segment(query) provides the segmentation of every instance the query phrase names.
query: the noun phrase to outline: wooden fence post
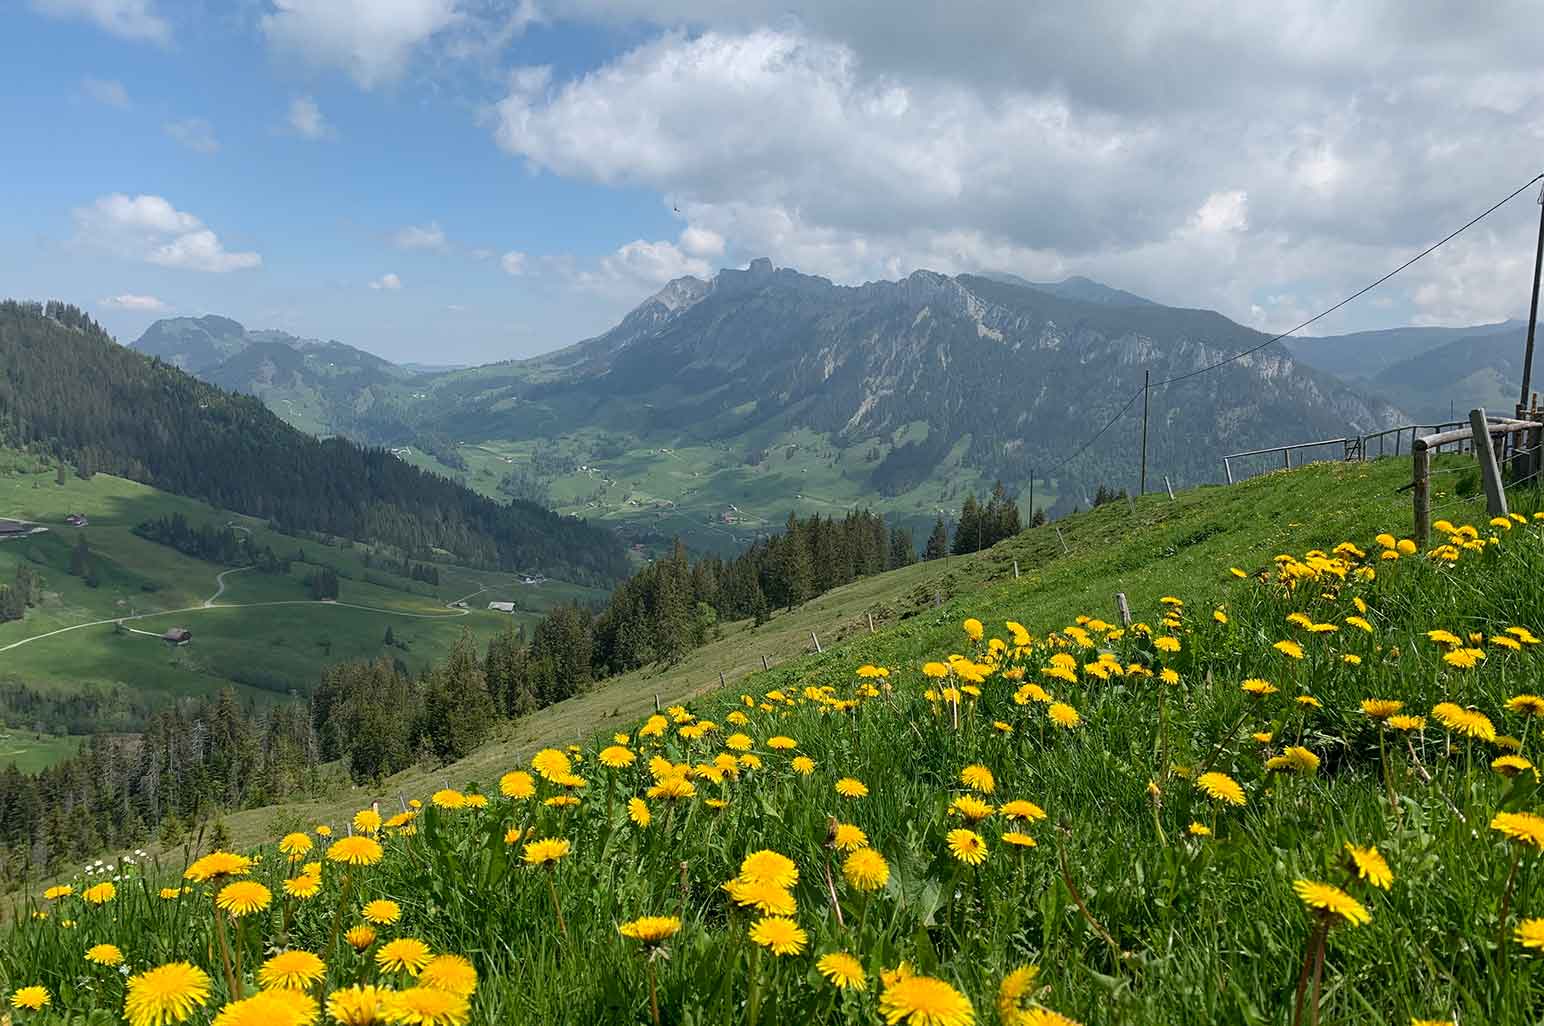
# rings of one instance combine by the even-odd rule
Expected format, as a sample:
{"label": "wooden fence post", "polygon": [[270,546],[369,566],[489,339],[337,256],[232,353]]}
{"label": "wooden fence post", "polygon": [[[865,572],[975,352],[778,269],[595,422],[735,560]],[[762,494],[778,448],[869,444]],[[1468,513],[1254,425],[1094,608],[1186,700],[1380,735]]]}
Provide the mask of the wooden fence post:
{"label": "wooden fence post", "polygon": [[1056,533],[1065,553],[1070,554],[1070,548],[1067,544],[1058,526],[1055,527]]}
{"label": "wooden fence post", "polygon": [[1014,575],[1014,579],[1018,580],[1020,576],[1019,564],[1016,558],[1013,562]]}
{"label": "wooden fence post", "polygon": [[1424,552],[1428,545],[1430,524],[1429,477],[1430,458],[1428,450],[1421,440],[1415,440],[1413,452],[1413,488],[1414,540],[1418,550]]}
{"label": "wooden fence post", "polygon": [[872,613],[870,611],[867,615],[868,630],[870,634],[875,634],[875,629],[874,622]]}
{"label": "wooden fence post", "polygon": [[1504,517],[1508,515],[1507,503],[1492,437],[1489,432],[1484,408],[1477,408],[1470,412],[1470,422],[1475,444],[1476,457],[1479,462],[1487,499],[1487,509],[1491,517]]}
{"label": "wooden fence post", "polygon": [[769,664],[767,656],[764,653],[761,657],[764,672],[769,670]]}
{"label": "wooden fence post", "polygon": [[1132,622],[1132,619],[1126,594],[1124,593],[1117,593],[1115,597],[1118,612],[1123,628],[1129,628]]}
{"label": "wooden fence post", "polygon": [[1231,469],[1230,461],[1224,456],[1224,465],[1228,485],[1235,483]]}
{"label": "wooden fence post", "polygon": [[823,650],[820,644],[818,637],[812,629],[811,633],[811,637],[816,649],[817,653],[823,653]]}
{"label": "wooden fence post", "polygon": [[719,671],[719,675],[721,688],[726,686],[725,675],[723,671]]}
{"label": "wooden fence post", "polygon": [[1168,475],[1164,475],[1165,486],[1169,497],[1171,501],[1175,501],[1174,491]]}

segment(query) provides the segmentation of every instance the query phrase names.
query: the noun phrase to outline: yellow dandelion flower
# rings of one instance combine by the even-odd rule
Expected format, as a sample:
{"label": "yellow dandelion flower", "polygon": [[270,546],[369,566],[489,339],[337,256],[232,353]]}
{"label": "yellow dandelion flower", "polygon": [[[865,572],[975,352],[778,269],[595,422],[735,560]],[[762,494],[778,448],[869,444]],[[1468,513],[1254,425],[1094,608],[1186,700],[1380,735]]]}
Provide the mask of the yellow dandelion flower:
{"label": "yellow dandelion flower", "polygon": [[348,930],[344,935],[345,941],[357,952],[362,952],[373,944],[377,936],[376,931],[371,927],[364,925],[356,925]]}
{"label": "yellow dandelion flower", "polygon": [[948,810],[950,814],[962,816],[973,824],[991,817],[996,810],[992,805],[972,795],[960,795],[951,802]]}
{"label": "yellow dandelion flower", "polygon": [[617,769],[631,765],[636,759],[636,754],[629,749],[621,745],[612,745],[602,749],[598,757],[600,762],[608,768]]}
{"label": "yellow dandelion flower", "polygon": [[1047,714],[1052,721],[1059,726],[1069,729],[1076,728],[1081,722],[1081,717],[1075,708],[1064,702],[1053,702],[1047,709]]}
{"label": "yellow dandelion flower", "polygon": [[284,836],[279,843],[279,850],[293,861],[298,861],[312,850],[313,842],[308,834],[301,832],[292,832]]}
{"label": "yellow dandelion flower", "polygon": [[1393,729],[1405,731],[1419,731],[1424,729],[1426,725],[1425,717],[1408,715],[1396,715],[1389,718],[1388,725]]}
{"label": "yellow dandelion flower", "polygon": [[81,896],[87,903],[100,906],[114,899],[117,892],[116,886],[111,882],[104,882],[88,888],[83,891]]}
{"label": "yellow dandelion flower", "polygon": [[327,1012],[330,1018],[343,1026],[372,1026],[382,1021],[384,999],[393,992],[372,985],[356,986],[334,990],[328,997],[326,1004]]}
{"label": "yellow dandelion flower", "polygon": [[1020,799],[1014,799],[1002,804],[998,810],[1000,814],[1009,819],[1030,821],[1043,820],[1047,817],[1046,812],[1039,806],[1032,802]]}
{"label": "yellow dandelion flower", "polygon": [[1034,965],[1024,965],[1009,972],[999,984],[996,1003],[1000,1022],[1005,1026],[1019,1026],[1025,1015],[1032,1007],[1029,1003],[1038,977],[1038,967]]}
{"label": "yellow dandelion flower", "polygon": [[265,886],[254,881],[238,881],[227,885],[220,890],[215,900],[216,906],[235,919],[265,910],[271,904],[272,892]]}
{"label": "yellow dandelion flower", "polygon": [[886,987],[880,997],[879,1012],[888,1026],[973,1026],[975,1019],[974,1009],[967,998],[945,981],[926,976],[907,976]]}
{"label": "yellow dandelion flower", "polygon": [[1355,927],[1371,922],[1371,915],[1362,904],[1339,888],[1329,884],[1300,879],[1293,882],[1293,887],[1302,902],[1310,908],[1322,910],[1341,917]]}
{"label": "yellow dandelion flower", "polygon": [[115,945],[108,943],[94,945],[87,950],[84,957],[88,961],[101,966],[112,967],[120,964],[125,960],[122,951]]}
{"label": "yellow dandelion flower", "polygon": [[802,953],[807,945],[808,939],[807,933],[792,919],[785,917],[769,916],[761,919],[750,928],[748,935],[751,941],[769,950],[776,956],[795,955]]}
{"label": "yellow dandelion flower", "polygon": [[1530,716],[1544,716],[1544,698],[1533,694],[1524,693],[1513,696],[1505,703],[1508,710],[1520,714]]}
{"label": "yellow dandelion flower", "polygon": [[12,1006],[18,1009],[26,1009],[30,1011],[38,1011],[51,1004],[51,996],[48,990],[40,985],[31,985],[18,988],[13,994],[11,1001]]}
{"label": "yellow dandelion flower", "polygon": [[376,925],[393,925],[401,918],[401,908],[397,902],[387,899],[376,899],[365,904],[361,911],[361,915],[366,921]]}
{"label": "yellow dandelion flower", "polygon": [[1376,887],[1389,891],[1394,876],[1383,855],[1374,846],[1360,847],[1347,842],[1344,846],[1359,877]]}
{"label": "yellow dandelion flower", "polygon": [[387,1023],[409,1026],[464,1026],[470,1015],[470,1006],[466,997],[453,993],[424,986],[416,986],[386,996],[382,1002],[382,1014]]}
{"label": "yellow dandelion flower", "polygon": [[1512,777],[1534,769],[1533,764],[1527,758],[1514,754],[1503,754],[1492,761],[1490,765],[1494,771],[1508,777]]}
{"label": "yellow dandelion flower", "polygon": [[1027,848],[1036,846],[1037,842],[1031,835],[1018,831],[1004,831],[999,839],[1004,843],[1017,848]]}
{"label": "yellow dandelion flower", "polygon": [[1241,683],[1240,689],[1244,692],[1258,697],[1262,697],[1278,693],[1278,689],[1268,681],[1260,678],[1248,678]]}
{"label": "yellow dandelion flower", "polygon": [[995,779],[990,769],[984,765],[972,764],[961,770],[960,778],[963,785],[982,794],[992,794],[995,789]]}
{"label": "yellow dandelion flower", "polygon": [[652,820],[652,814],[647,804],[641,798],[631,797],[628,803],[628,811],[629,819],[637,826],[641,828],[647,828]]}
{"label": "yellow dandelion flower", "polygon": [[411,976],[417,976],[432,957],[432,952],[426,943],[416,938],[404,937],[385,942],[376,952],[375,960],[380,969],[389,972],[403,972]]}
{"label": "yellow dandelion flower", "polygon": [[1280,641],[1275,642],[1272,647],[1283,655],[1295,660],[1300,660],[1304,658],[1304,652],[1301,646],[1296,642],[1289,639],[1285,639]]}
{"label": "yellow dandelion flower", "polygon": [[315,896],[321,890],[322,882],[319,875],[302,874],[296,877],[287,879],[282,883],[283,891],[287,896],[304,900]]}
{"label": "yellow dandelion flower", "polygon": [[855,890],[866,892],[877,890],[886,886],[890,873],[888,863],[880,853],[870,848],[861,848],[852,852],[843,862],[842,870],[845,880]]}
{"label": "yellow dandelion flower", "polygon": [[788,889],[773,882],[762,880],[749,880],[742,877],[737,877],[722,885],[734,903],[742,907],[751,908],[765,915],[792,915],[797,909],[796,900]]}
{"label": "yellow dandelion flower", "polygon": [[866,990],[867,982],[865,969],[859,960],[847,952],[834,952],[822,956],[816,963],[816,970],[839,990],[848,989],[860,992]]}
{"label": "yellow dandelion flower", "polygon": [[532,775],[525,771],[515,771],[504,774],[500,779],[500,791],[503,796],[518,800],[533,797],[535,793],[535,784]]}
{"label": "yellow dandelion flower", "polygon": [[312,952],[301,950],[291,950],[275,955],[264,962],[258,971],[258,983],[265,989],[281,988],[306,990],[326,976],[327,968],[323,960]]}
{"label": "yellow dandelion flower", "polygon": [[326,853],[327,860],[337,863],[358,866],[372,866],[378,863],[383,856],[383,849],[379,842],[371,838],[357,835],[341,838],[330,845]]}
{"label": "yellow dandelion flower", "polygon": [[1536,848],[1544,850],[1544,818],[1528,812],[1500,812],[1495,815],[1490,824],[1491,828],[1502,833],[1510,839],[1533,845]]}
{"label": "yellow dandelion flower", "polygon": [[838,851],[847,852],[868,846],[868,838],[864,831],[855,824],[845,823],[838,823],[832,833],[831,843]]}
{"label": "yellow dandelion flower", "polygon": [[966,865],[978,866],[986,860],[988,853],[984,839],[974,831],[963,828],[957,828],[948,833],[946,839],[951,856]]}
{"label": "yellow dandelion flower", "polygon": [[762,849],[745,857],[741,863],[740,876],[743,880],[769,883],[782,887],[792,887],[799,879],[798,868],[792,860],[778,852],[768,849]]}
{"label": "yellow dandelion flower", "polygon": [[669,916],[645,916],[623,924],[617,929],[623,937],[639,941],[647,946],[656,946],[673,937],[680,929],[682,924],[680,918]]}
{"label": "yellow dandelion flower", "polygon": [[133,1026],[164,1026],[185,1021],[209,999],[211,978],[202,970],[186,962],[175,962],[160,966],[129,978],[125,987],[124,1018]]}
{"label": "yellow dandelion flower", "polygon": [[1213,771],[1201,775],[1194,783],[1195,787],[1205,793],[1209,798],[1236,806],[1243,806],[1246,802],[1244,792],[1238,783],[1226,774]]}
{"label": "yellow dandelion flower", "polygon": [[478,973],[470,961],[459,954],[440,954],[429,960],[418,975],[419,986],[447,992],[469,999],[475,991],[478,983]]}
{"label": "yellow dandelion flower", "polygon": [[361,810],[355,814],[352,821],[354,830],[361,833],[370,834],[376,834],[382,827],[382,818],[377,810],[372,808]]}
{"label": "yellow dandelion flower", "polygon": [[249,872],[253,864],[253,860],[246,856],[224,851],[215,851],[196,860],[188,866],[184,873],[184,878],[194,882],[203,882],[216,881],[228,876],[243,876]]}
{"label": "yellow dandelion flower", "polygon": [[45,900],[54,901],[74,894],[74,887],[70,885],[58,885],[46,889],[44,893]]}
{"label": "yellow dandelion flower", "polygon": [[549,838],[530,842],[524,846],[523,859],[528,865],[553,865],[571,853],[571,844],[569,840],[560,838]]}
{"label": "yellow dandelion flower", "polygon": [[1207,837],[1212,836],[1212,831],[1209,827],[1202,823],[1193,821],[1188,827],[1188,831],[1192,836],[1203,837]]}
{"label": "yellow dandelion flower", "polygon": [[1532,918],[1520,921],[1514,931],[1514,937],[1521,945],[1538,950],[1544,950],[1544,918]]}
{"label": "yellow dandelion flower", "polygon": [[963,628],[968,637],[974,642],[979,642],[984,634],[984,627],[981,621],[975,618],[967,618],[963,623]]}
{"label": "yellow dandelion flower", "polygon": [[862,798],[868,796],[869,790],[863,782],[855,778],[849,777],[843,777],[835,783],[834,788],[837,794],[843,797],[853,799]]}
{"label": "yellow dandelion flower", "polygon": [[1304,694],[1297,696],[1293,701],[1308,708],[1313,708],[1317,709],[1322,708],[1322,704],[1318,699],[1313,696]]}

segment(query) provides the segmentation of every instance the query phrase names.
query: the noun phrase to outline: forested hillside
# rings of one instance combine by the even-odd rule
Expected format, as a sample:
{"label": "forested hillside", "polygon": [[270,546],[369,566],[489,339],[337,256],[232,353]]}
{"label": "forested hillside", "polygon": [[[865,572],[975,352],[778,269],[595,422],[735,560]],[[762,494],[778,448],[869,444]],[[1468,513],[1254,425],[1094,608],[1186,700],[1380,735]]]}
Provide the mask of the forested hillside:
{"label": "forested hillside", "polygon": [[449,480],[409,466],[387,452],[337,438],[320,441],[284,424],[257,400],[205,384],[175,368],[119,346],[83,312],[66,304],[0,302],[0,442],[35,449],[75,463],[84,474],[105,471],[275,522],[283,528],[382,541],[414,554],[440,549],[474,565],[540,571],[587,584],[614,580],[626,572],[625,550],[610,533],[526,502],[498,504]]}

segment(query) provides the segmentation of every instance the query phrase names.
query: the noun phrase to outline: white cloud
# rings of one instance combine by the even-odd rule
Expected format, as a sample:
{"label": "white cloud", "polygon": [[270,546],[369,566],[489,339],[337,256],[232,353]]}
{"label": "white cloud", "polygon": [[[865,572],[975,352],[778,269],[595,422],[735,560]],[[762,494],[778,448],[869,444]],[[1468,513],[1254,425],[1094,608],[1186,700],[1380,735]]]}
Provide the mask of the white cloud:
{"label": "white cloud", "polygon": [[291,130],[300,137],[312,140],[322,140],[334,137],[334,130],[327,121],[314,99],[309,96],[296,96],[291,102],[287,117],[287,122]]}
{"label": "white cloud", "polygon": [[116,80],[87,77],[82,80],[82,89],[88,97],[102,104],[126,110],[132,105],[124,84]]}
{"label": "white cloud", "polygon": [[527,255],[519,251],[512,250],[503,254],[500,260],[500,265],[504,272],[512,276],[519,276],[525,272]]}
{"label": "white cloud", "polygon": [[395,247],[407,250],[444,250],[447,246],[447,238],[437,222],[431,222],[425,226],[407,226],[394,233],[391,242]]}
{"label": "white cloud", "polygon": [[468,255],[477,260],[482,261],[491,259],[498,254],[495,250],[485,247],[477,247],[470,250]]}
{"label": "white cloud", "polygon": [[649,241],[639,239],[621,246],[613,253],[602,258],[594,269],[573,273],[572,278],[580,287],[620,301],[635,301],[643,294],[654,291],[670,280],[687,275],[706,276],[713,272],[712,266],[704,260],[688,255],[681,247],[667,240]]}
{"label": "white cloud", "polygon": [[171,40],[170,24],[156,13],[154,0],[31,0],[32,7],[39,12],[53,16],[85,19],[93,22],[106,31],[125,39],[150,41],[165,44]]}
{"label": "white cloud", "polygon": [[369,288],[376,290],[383,290],[394,291],[402,289],[402,281],[397,274],[388,272],[379,278],[369,282]]}
{"label": "white cloud", "polygon": [[143,312],[159,312],[169,309],[168,304],[155,296],[126,293],[101,300],[101,305],[119,309]]}
{"label": "white cloud", "polygon": [[296,54],[313,65],[342,68],[364,89],[395,81],[402,75],[415,48],[454,24],[459,18],[456,0],[273,0],[273,10],[263,15],[259,24],[272,46]]}
{"label": "white cloud", "polygon": [[[775,0],[572,0],[563,15],[665,30],[572,79],[541,66],[516,69],[490,121],[498,144],[532,168],[604,185],[654,190],[675,209],[686,227],[677,241],[633,243],[580,276],[609,288],[658,278],[648,267],[738,263],[757,255],[849,283],[926,267],[946,271],[1000,268],[1039,278],[1085,273],[1164,301],[1216,307],[1242,320],[1328,306],[1464,222],[1534,172],[1544,131],[1544,24],[1519,0],[1457,11],[1377,0],[1355,5],[1314,2],[1287,8],[1193,0],[1158,13],[1106,1],[1066,7],[983,0],[942,17],[920,0],[864,0],[802,7],[796,17]],[[1444,265],[1418,265],[1385,287],[1397,306],[1366,316],[1519,316],[1526,308],[1527,272],[1500,263],[1494,288],[1478,280],[1486,247],[1464,238]],[[1533,219],[1518,202],[1493,216],[1497,252],[1531,252]]]}
{"label": "white cloud", "polygon": [[217,235],[193,214],[177,210],[167,199],[152,195],[131,196],[118,193],[101,197],[88,207],[73,210],[77,243],[104,249],[122,257],[174,268],[220,273],[262,266],[262,258],[257,252],[228,252]]}
{"label": "white cloud", "polygon": [[189,149],[208,156],[219,151],[220,145],[209,122],[201,118],[192,118],[166,123],[164,129],[167,135]]}

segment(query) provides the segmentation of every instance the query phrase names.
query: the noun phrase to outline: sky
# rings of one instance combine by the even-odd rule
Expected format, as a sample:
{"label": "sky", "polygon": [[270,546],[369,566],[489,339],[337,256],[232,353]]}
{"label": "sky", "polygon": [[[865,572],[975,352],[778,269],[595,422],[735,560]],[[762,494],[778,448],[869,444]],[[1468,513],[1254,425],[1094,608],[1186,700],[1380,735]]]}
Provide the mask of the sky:
{"label": "sky", "polygon": [[[1544,171],[1544,21],[1533,3],[1329,2],[1028,3],[999,0],[944,5],[912,0],[211,0],[13,0],[0,35],[0,114],[8,128],[1,154],[0,295],[77,302],[126,343],[159,317],[221,313],[249,326],[344,341],[401,362],[473,363],[535,355],[601,332],[668,280],[760,258],[845,283],[900,277],[920,268],[950,273],[998,269],[1045,281],[1080,274],[1174,305],[1212,308],[1255,328],[1283,331],[1389,270]],[[1539,211],[1534,187],[1391,283],[1315,327],[1316,333],[1421,324],[1473,324],[1526,316]]]}

